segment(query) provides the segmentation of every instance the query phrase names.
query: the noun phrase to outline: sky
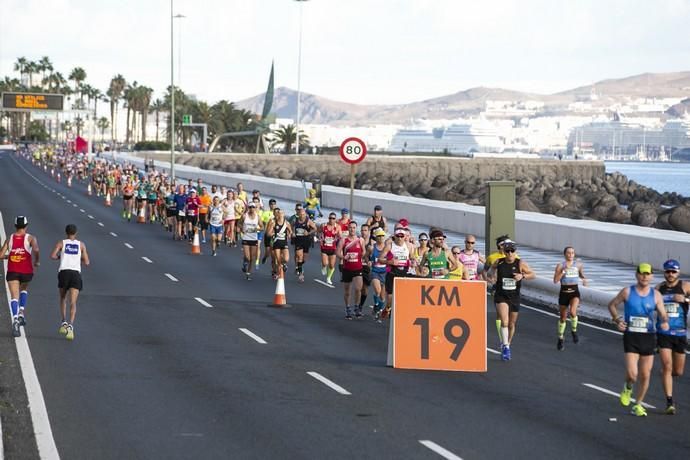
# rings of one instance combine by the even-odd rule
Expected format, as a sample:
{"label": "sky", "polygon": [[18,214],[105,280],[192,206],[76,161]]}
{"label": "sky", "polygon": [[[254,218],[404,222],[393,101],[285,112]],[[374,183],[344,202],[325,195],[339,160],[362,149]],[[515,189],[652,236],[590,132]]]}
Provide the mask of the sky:
{"label": "sky", "polygon": [[[566,1],[538,0],[311,0],[174,0],[174,13],[187,17],[175,20],[174,43],[175,79],[185,92],[212,103],[222,99],[237,101],[265,92],[272,59],[276,67],[276,85],[297,89],[300,13],[302,9],[302,47],[301,90],[338,101],[366,104],[402,104],[450,94],[478,85],[548,94],[605,79],[644,73],[690,70],[690,36],[686,33],[690,18],[690,0],[588,0]],[[32,61],[48,55],[65,77],[74,66],[81,66],[87,71],[87,83],[105,90],[114,74],[153,88],[158,98],[170,83],[170,0],[0,0],[0,76],[16,75],[12,66],[21,55]]]}

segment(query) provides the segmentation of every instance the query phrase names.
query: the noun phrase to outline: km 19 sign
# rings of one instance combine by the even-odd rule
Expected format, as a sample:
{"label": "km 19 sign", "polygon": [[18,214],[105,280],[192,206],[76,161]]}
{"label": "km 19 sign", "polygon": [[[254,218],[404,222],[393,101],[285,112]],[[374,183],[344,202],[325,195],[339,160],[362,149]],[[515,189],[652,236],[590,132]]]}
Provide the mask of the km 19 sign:
{"label": "km 19 sign", "polygon": [[49,111],[62,111],[64,108],[64,95],[58,94],[34,93],[3,92],[2,95],[2,109],[12,111],[48,110]]}
{"label": "km 19 sign", "polygon": [[394,284],[394,304],[392,312],[391,338],[389,335],[389,364],[396,368],[485,372],[487,368],[486,331],[486,284],[482,281],[439,280],[416,278],[396,278]]}

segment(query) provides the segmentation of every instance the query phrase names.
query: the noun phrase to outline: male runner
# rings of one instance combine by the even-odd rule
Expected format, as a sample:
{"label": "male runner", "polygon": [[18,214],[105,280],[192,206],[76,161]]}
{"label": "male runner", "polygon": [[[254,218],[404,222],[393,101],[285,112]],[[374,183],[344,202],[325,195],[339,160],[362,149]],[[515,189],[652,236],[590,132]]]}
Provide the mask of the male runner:
{"label": "male runner", "polygon": [[458,263],[456,258],[451,251],[444,247],[444,236],[441,230],[433,230],[430,235],[431,243],[431,249],[425,253],[420,264],[422,276],[434,279],[447,279],[449,273],[457,268]]}
{"label": "male runner", "polygon": [[[58,332],[70,341],[74,339],[74,325],[77,307],[77,298],[83,286],[81,274],[81,263],[88,267],[90,260],[84,243],[76,239],[77,231],[76,225],[70,224],[65,227],[66,239],[58,241],[51,255],[51,259],[60,261],[58,273],[58,285],[60,300],[61,323]],[[67,303],[69,297],[70,311],[69,322],[66,321],[67,315]]]}
{"label": "male runner", "polygon": [[313,220],[309,219],[303,206],[297,210],[297,216],[292,226],[294,235],[295,260],[296,268],[295,272],[298,277],[299,282],[304,282],[304,270],[303,266],[306,261],[309,250],[313,243],[313,235],[317,232],[317,227]]}
{"label": "male runner", "polygon": [[269,221],[266,233],[267,238],[271,241],[272,261],[272,268],[273,278],[276,280],[281,269],[284,276],[287,269],[287,265],[289,261],[289,251],[288,242],[292,237],[292,229],[285,217],[284,211],[277,207],[274,207],[274,218]]}
{"label": "male runner", "polygon": [[10,303],[12,314],[12,333],[14,337],[21,337],[20,326],[26,326],[25,312],[28,296],[28,286],[33,277],[35,267],[40,266],[40,255],[38,243],[36,237],[27,233],[28,220],[27,216],[17,216],[14,221],[15,231],[3,244],[0,250],[0,259],[8,259],[6,278],[10,293]]}
{"label": "male runner", "polygon": [[[339,259],[343,260],[343,265],[342,272],[343,276],[344,296],[346,315],[346,319],[351,320],[354,314],[358,318],[362,318],[362,309],[357,304],[361,296],[361,291],[363,282],[362,277],[363,258],[365,247],[365,243],[363,239],[356,235],[357,229],[357,222],[351,221],[348,227],[348,235],[340,240],[337,249],[337,255]],[[354,284],[354,294],[351,298],[350,289],[352,284]]]}
{"label": "male runner", "polygon": [[212,248],[212,256],[216,256],[218,247],[221,243],[223,236],[223,221],[224,211],[220,204],[219,196],[215,195],[212,199],[212,203],[208,210],[209,226]]}
{"label": "male runner", "polygon": [[[651,286],[652,276],[652,266],[648,263],[640,263],[636,271],[636,284],[624,288],[609,302],[608,306],[612,319],[620,331],[624,332],[623,337],[626,373],[625,385],[620,395],[620,403],[626,407],[630,405],[633,388],[633,384],[639,380],[635,403],[632,408],[631,413],[636,416],[642,417],[648,415],[642,403],[648,389],[656,344],[656,339],[654,317],[656,312],[660,321],[660,330],[669,330],[668,318],[662,294]],[[624,318],[619,317],[617,308],[620,304],[624,304]]]}
{"label": "male runner", "polygon": [[478,280],[482,279],[479,268],[481,264],[485,264],[485,259],[479,251],[475,249],[476,241],[476,237],[469,233],[465,238],[465,248],[460,253],[458,257],[467,272],[469,280]]}
{"label": "male runner", "polygon": [[256,210],[256,204],[251,200],[247,206],[247,211],[242,217],[239,224],[242,231],[243,265],[242,270],[245,274],[247,281],[251,280],[251,275],[257,255],[259,241],[258,240],[258,232],[263,229],[261,221]]}

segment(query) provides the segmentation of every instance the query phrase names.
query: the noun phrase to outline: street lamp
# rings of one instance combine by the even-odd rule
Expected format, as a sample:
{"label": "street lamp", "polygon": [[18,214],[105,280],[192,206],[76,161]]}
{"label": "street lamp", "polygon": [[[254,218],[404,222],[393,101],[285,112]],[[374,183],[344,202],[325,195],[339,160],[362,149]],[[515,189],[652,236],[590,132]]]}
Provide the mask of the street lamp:
{"label": "street lamp", "polygon": [[[181,86],[181,68],[182,70],[181,61],[181,43],[182,45],[181,36],[181,26],[178,26],[178,65],[177,63],[178,69],[178,85]],[[186,18],[186,16],[182,14],[178,14],[173,16],[174,19],[182,19]]]}
{"label": "street lamp", "polygon": [[170,36],[170,64],[171,96],[171,109],[170,118],[171,122],[169,127],[171,138],[170,163],[170,174],[173,188],[175,185],[174,159],[175,139],[175,127],[174,119],[175,115],[174,80],[174,54],[173,50],[174,44],[173,45],[174,13],[174,0],[170,0],[170,17],[171,21]]}
{"label": "street lamp", "polygon": [[302,20],[303,12],[302,3],[303,3],[309,0],[293,0],[300,3],[299,10],[299,37],[298,60],[297,104],[296,136],[296,154],[299,154],[300,150],[300,134],[301,102],[301,70],[302,38]]}

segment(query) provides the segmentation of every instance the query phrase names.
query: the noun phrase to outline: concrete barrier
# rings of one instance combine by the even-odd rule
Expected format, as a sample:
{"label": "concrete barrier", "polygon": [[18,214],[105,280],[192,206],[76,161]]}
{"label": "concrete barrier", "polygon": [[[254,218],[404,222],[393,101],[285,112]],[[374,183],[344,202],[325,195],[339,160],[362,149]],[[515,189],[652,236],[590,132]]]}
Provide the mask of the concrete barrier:
{"label": "concrete barrier", "polygon": [[[562,218],[551,215],[521,211],[516,211],[516,235],[512,235],[518,243],[547,250],[562,251],[565,246],[575,246],[578,255],[635,265],[641,262],[649,262],[658,270],[667,258],[677,258],[683,267],[690,267],[690,234],[673,231],[610,223]],[[485,232],[484,207],[445,201],[439,201],[372,191],[355,190],[354,212],[372,213],[375,205],[380,204],[384,209],[384,214],[390,219],[406,218],[413,223],[438,227],[460,233],[471,233],[483,238]],[[239,181],[243,182],[246,190],[259,189],[265,194],[293,201],[305,199],[300,181],[276,179],[250,175],[206,170],[176,164],[176,175],[180,178],[200,178],[206,182],[234,186]],[[334,208],[349,207],[349,188],[323,186],[322,206]],[[114,155],[143,166],[143,159],[124,154]],[[166,169],[169,163],[155,161],[157,168]],[[486,247],[493,247],[492,241]]]}

